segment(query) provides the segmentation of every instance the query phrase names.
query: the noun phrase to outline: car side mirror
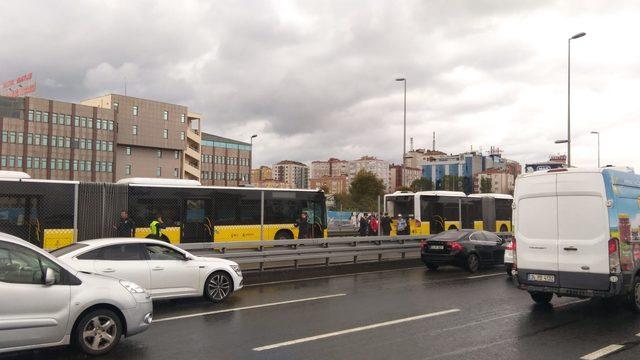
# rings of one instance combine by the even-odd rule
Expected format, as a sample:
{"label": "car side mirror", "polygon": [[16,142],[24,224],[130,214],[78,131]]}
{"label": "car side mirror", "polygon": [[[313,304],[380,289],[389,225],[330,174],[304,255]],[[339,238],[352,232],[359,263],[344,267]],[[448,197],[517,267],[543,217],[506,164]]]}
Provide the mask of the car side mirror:
{"label": "car side mirror", "polygon": [[54,271],[50,268],[47,268],[45,274],[44,285],[49,286],[54,285],[56,281],[55,275]]}

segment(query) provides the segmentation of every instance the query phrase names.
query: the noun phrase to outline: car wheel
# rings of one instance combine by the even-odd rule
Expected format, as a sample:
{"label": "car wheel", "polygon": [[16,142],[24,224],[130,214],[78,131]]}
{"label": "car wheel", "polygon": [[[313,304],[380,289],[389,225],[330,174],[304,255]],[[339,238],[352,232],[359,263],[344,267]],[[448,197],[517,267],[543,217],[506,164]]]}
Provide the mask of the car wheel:
{"label": "car wheel", "polygon": [[632,311],[637,312],[635,313],[640,313],[640,280],[637,276],[634,280],[633,285],[630,292],[627,297],[628,303]]}
{"label": "car wheel", "polygon": [[233,289],[233,282],[231,278],[227,273],[219,271],[212,274],[208,277],[205,286],[204,292],[206,298],[212,302],[217,303],[224,301],[231,293]]}
{"label": "car wheel", "polygon": [[553,297],[553,293],[541,292],[531,292],[529,293],[533,301],[538,304],[547,304],[551,301]]}
{"label": "car wheel", "polygon": [[478,257],[476,254],[472,253],[467,258],[467,262],[466,266],[468,271],[472,273],[474,273],[478,271],[480,267],[480,262]]}
{"label": "car wheel", "polygon": [[102,355],[107,353],[113,349],[118,343],[121,337],[123,330],[120,318],[112,311],[107,309],[96,309],[84,315],[79,322],[76,328],[74,341],[84,353],[91,355]]}
{"label": "car wheel", "polygon": [[425,264],[428,269],[432,271],[437,271],[439,267],[439,265],[431,263],[427,263]]}
{"label": "car wheel", "polygon": [[512,275],[512,264],[505,264],[506,272],[509,277],[513,276]]}

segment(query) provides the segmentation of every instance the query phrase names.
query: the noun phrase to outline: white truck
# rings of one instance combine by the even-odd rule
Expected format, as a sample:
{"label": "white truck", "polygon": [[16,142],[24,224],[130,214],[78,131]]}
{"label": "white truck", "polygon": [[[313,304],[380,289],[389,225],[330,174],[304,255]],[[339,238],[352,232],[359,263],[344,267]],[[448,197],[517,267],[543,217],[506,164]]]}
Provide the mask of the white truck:
{"label": "white truck", "polygon": [[626,296],[635,311],[640,311],[640,177],[629,168],[571,169],[555,169],[522,175],[517,179],[513,205],[517,267],[513,272],[520,288],[529,292],[533,300],[538,303],[549,303],[553,296],[600,297]]}

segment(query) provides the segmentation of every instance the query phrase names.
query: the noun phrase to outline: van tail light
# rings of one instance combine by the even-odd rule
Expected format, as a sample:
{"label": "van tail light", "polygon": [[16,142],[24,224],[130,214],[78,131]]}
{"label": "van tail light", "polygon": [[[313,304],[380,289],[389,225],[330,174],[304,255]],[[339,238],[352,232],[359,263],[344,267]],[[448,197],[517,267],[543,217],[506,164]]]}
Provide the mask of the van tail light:
{"label": "van tail light", "polygon": [[463,249],[462,245],[460,243],[454,242],[451,245],[451,250],[454,251],[459,251]]}
{"label": "van tail light", "polygon": [[620,255],[618,239],[616,238],[611,238],[608,243],[609,263],[610,269],[610,273],[620,273]]}
{"label": "van tail light", "polygon": [[513,254],[513,267],[515,270],[517,263],[517,256],[516,258],[517,250],[517,242],[515,237],[512,237],[511,241],[507,248],[508,250],[512,250]]}

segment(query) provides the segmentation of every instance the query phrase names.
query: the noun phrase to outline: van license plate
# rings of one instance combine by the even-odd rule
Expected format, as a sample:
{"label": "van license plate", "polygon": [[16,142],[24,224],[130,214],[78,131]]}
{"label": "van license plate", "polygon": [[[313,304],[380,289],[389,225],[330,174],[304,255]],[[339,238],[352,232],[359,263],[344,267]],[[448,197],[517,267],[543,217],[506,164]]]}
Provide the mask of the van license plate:
{"label": "van license plate", "polygon": [[555,283],[555,275],[537,274],[528,274],[528,281],[544,282]]}
{"label": "van license plate", "polygon": [[443,250],[444,248],[444,246],[442,245],[431,245],[429,248],[433,250]]}

